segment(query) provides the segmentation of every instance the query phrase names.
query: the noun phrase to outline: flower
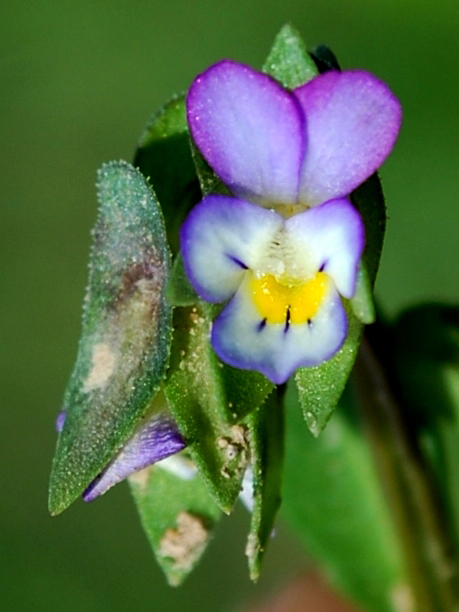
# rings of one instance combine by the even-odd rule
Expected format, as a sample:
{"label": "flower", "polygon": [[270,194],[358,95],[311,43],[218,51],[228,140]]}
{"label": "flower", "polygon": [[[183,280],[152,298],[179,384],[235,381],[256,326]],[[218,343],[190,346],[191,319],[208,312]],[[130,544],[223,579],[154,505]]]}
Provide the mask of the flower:
{"label": "flower", "polygon": [[318,365],[333,356],[343,344],[347,334],[347,319],[340,295],[350,299],[355,293],[357,271],[364,245],[364,226],[359,214],[348,199],[349,194],[375,171],[388,155],[395,141],[401,121],[400,104],[386,86],[370,74],[360,71],[330,71],[315,78],[293,91],[288,91],[273,79],[246,66],[229,61],[221,61],[196,78],[187,96],[187,114],[192,137],[204,157],[231,192],[233,196],[207,195],[190,213],[181,229],[181,246],[186,272],[193,287],[204,300],[216,303],[229,301],[212,326],[211,340],[214,350],[223,361],[238,368],[259,370],[276,384],[284,383],[297,367]]}

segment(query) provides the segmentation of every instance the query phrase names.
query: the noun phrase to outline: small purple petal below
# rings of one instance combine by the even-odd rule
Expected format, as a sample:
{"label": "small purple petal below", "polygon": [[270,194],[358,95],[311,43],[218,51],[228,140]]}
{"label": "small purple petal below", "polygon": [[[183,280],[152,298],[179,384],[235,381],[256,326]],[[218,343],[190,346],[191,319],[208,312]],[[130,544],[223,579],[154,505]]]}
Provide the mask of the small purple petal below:
{"label": "small purple petal below", "polygon": [[218,317],[213,324],[211,341],[215,352],[224,362],[237,368],[260,371],[275,384],[283,384],[298,367],[319,365],[331,357],[340,349],[347,335],[347,318],[339,296],[332,282],[328,292],[313,319],[301,324],[290,323],[286,332],[284,323],[276,324],[267,323],[261,328],[260,316],[255,307],[250,295],[249,280],[245,280],[235,296]]}
{"label": "small purple petal below", "polygon": [[307,117],[307,147],[300,180],[299,195],[300,202],[313,206],[335,198],[346,196],[377,170],[391,151],[397,137],[401,122],[401,105],[386,85],[373,76],[363,71],[350,71],[344,72],[330,71],[318,76],[294,91]]}
{"label": "small purple petal below", "polygon": [[60,411],[56,419],[55,424],[56,431],[59,433],[61,432],[64,426],[65,421],[66,417],[66,411],[62,410],[63,411]]}
{"label": "small purple petal below", "polygon": [[347,198],[331,201],[293,216],[286,221],[286,239],[291,247],[296,254],[298,263],[304,258],[304,265],[313,264],[315,271],[323,271],[332,278],[338,291],[346,298],[351,298],[355,291],[358,267],[365,243],[365,230],[360,214]]}
{"label": "small purple petal below", "polygon": [[257,202],[261,199],[270,202],[294,204],[297,200],[300,167],[303,155],[305,133],[303,113],[296,98],[270,77],[241,64],[226,60],[213,66],[197,77],[190,89],[187,99],[187,112],[191,133],[199,149],[213,169],[236,196]]}
{"label": "small purple petal below", "polygon": [[210,302],[221,302],[230,298],[236,291],[246,270],[255,266],[259,256],[263,254],[273,237],[283,225],[283,219],[278,213],[235,198],[218,195],[211,195],[203,199],[190,213],[182,226],[180,236],[181,247],[186,273],[193,287],[202,298]]}
{"label": "small purple petal below", "polygon": [[83,499],[88,502],[93,500],[113,486],[126,478],[133,473],[182,450],[186,445],[175,424],[169,417],[157,414],[152,417],[138,429],[122,449],[108,465],[105,469],[87,488],[83,494]]}

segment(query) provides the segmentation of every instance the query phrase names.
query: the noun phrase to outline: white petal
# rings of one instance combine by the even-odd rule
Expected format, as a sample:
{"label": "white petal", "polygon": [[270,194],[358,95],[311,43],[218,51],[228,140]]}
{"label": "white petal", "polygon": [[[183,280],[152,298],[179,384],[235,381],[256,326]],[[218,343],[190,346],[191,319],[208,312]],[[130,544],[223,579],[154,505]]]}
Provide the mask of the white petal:
{"label": "white petal", "polygon": [[298,214],[288,219],[286,223],[286,241],[291,247],[291,252],[297,259],[299,267],[308,265],[313,267],[314,271],[321,269],[332,278],[338,291],[344,296],[348,298],[353,296],[355,289],[357,270],[364,246],[364,227],[360,215],[348,200],[343,199],[331,201]]}
{"label": "white petal", "polygon": [[284,219],[275,212],[255,205],[248,202],[225,196],[213,195],[205,198],[192,210],[181,229],[181,248],[186,272],[191,283],[200,296],[208,302],[223,302],[235,293],[247,268],[253,267],[267,248],[274,235],[283,225]]}

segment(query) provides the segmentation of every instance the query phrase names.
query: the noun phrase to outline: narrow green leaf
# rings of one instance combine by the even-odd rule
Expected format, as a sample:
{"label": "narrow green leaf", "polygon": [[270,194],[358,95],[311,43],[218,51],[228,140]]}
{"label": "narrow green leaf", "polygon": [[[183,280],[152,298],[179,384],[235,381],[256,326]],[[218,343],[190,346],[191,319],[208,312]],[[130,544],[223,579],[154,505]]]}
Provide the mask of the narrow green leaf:
{"label": "narrow green leaf", "polygon": [[340,66],[334,53],[325,45],[321,44],[315,48],[310,52],[311,57],[314,61],[320,73],[325,72],[329,70],[340,70]]}
{"label": "narrow green leaf", "polygon": [[366,610],[373,612],[397,612],[410,606],[412,599],[399,539],[393,523],[385,492],[381,487],[370,444],[354,407],[352,393],[347,389],[330,423],[319,438],[313,438],[306,429],[301,427],[301,417],[295,385],[290,385],[287,395],[287,434],[282,515],[333,583],[358,602]]}
{"label": "narrow green leaf", "polygon": [[459,473],[459,308],[432,304],[415,308],[406,312],[398,321],[395,331],[395,353],[398,376],[401,382],[407,423],[412,436],[416,440],[430,477],[434,481],[442,502],[441,506],[444,513],[443,526],[449,533],[449,541],[454,543],[453,555],[457,558],[459,554]]}
{"label": "narrow green leaf", "polygon": [[[194,307],[176,309],[174,315],[174,337],[171,358],[171,363],[165,390],[170,407],[182,433],[186,440],[191,454],[202,474],[209,489],[223,510],[229,514],[239,493],[244,472],[247,465],[248,457],[245,428],[238,426],[232,426],[226,421],[227,400],[220,373],[222,365],[217,358],[209,342],[211,320],[210,315],[210,306],[200,301]],[[228,453],[228,447],[236,449],[234,453]]]}
{"label": "narrow green leaf", "polygon": [[291,25],[287,23],[281,29],[277,35],[267,58],[263,66],[263,71],[270,75],[285,86],[286,88],[293,89],[305,83],[318,74],[317,68],[307,51],[304,43],[298,31]]}
{"label": "narrow green leaf", "polygon": [[370,324],[374,322],[376,315],[372,292],[373,284],[370,280],[368,274],[367,269],[361,260],[359,267],[355,293],[350,302],[353,312],[359,321],[365,324]]}
{"label": "narrow green leaf", "polygon": [[212,494],[225,512],[229,513],[240,491],[242,478],[248,462],[247,427],[240,424],[242,418],[262,404],[274,386],[258,372],[241,372],[222,363],[216,356],[210,344],[210,327],[215,308],[199,300],[194,307],[176,309],[174,316],[174,338],[166,388],[166,395],[175,419],[189,446],[189,450]]}
{"label": "narrow green leaf", "polygon": [[317,437],[324,429],[343,392],[355,361],[363,330],[363,326],[347,305],[346,310],[348,318],[348,335],[342,348],[330,359],[319,366],[298,369],[295,375],[295,379],[299,395],[300,402],[306,422],[313,435]]}
{"label": "narrow green leaf", "polygon": [[59,436],[51,475],[49,507],[52,514],[57,514],[65,509],[99,473],[130,436],[166,373],[171,337],[171,310],[163,297],[171,263],[161,212],[155,197],[142,175],[126,162],[113,162],[103,166],[98,175],[99,212],[90,259],[89,282],[84,304],[83,323],[76,364],[64,397],[65,424]]}
{"label": "narrow green leaf", "polygon": [[250,445],[253,469],[253,500],[254,504],[246,552],[248,557],[250,574],[251,579],[256,581],[260,574],[262,560],[274,527],[274,523],[281,501],[281,490],[284,454],[284,415],[283,402],[284,388],[279,388],[273,392],[263,406],[249,416]]}
{"label": "narrow green leaf", "polygon": [[177,253],[179,248],[178,241],[178,230],[191,207],[201,199],[201,194],[192,157],[186,116],[185,99],[183,95],[172,99],[157,113],[153,117],[140,139],[135,155],[134,164],[148,178],[156,193],[164,215],[169,243],[173,253]]}
{"label": "narrow green leaf", "polygon": [[230,191],[221,181],[204,158],[195,144],[192,141],[192,155],[201,190],[203,195],[207,195],[211,193],[215,194],[230,195]]}
{"label": "narrow green leaf", "polygon": [[173,264],[171,273],[166,292],[166,296],[169,303],[173,306],[191,306],[196,304],[199,299],[198,295],[191,285],[185,271],[183,259],[180,252],[176,257]]}
{"label": "narrow green leaf", "polygon": [[378,269],[383,245],[386,223],[386,208],[381,183],[376,172],[351,194],[351,199],[353,203],[359,211],[363,219],[365,226],[365,247],[362,259],[371,288],[373,287],[376,277]]}
{"label": "narrow green leaf", "polygon": [[220,509],[210,496],[204,483],[194,467],[186,464],[187,458],[180,454],[134,474],[129,479],[131,490],[138,509],[142,524],[159,565],[163,570],[171,586],[179,586],[199,561],[211,537],[212,530],[222,515]]}
{"label": "narrow green leaf", "polygon": [[269,394],[274,388],[274,384],[269,381],[263,374],[255,371],[240,370],[225,364],[221,364],[221,376],[227,400],[225,403],[226,415],[227,420],[232,423],[236,423],[241,421],[249,414],[258,408],[265,401]]}

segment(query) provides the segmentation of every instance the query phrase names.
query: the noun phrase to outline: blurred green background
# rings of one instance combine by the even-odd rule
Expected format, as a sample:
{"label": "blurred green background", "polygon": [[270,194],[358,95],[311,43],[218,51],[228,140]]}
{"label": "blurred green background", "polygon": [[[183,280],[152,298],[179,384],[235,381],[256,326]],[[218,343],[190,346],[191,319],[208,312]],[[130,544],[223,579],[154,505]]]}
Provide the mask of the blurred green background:
{"label": "blurred green background", "polygon": [[149,115],[173,93],[185,90],[197,72],[225,56],[260,67],[278,28],[290,19],[312,46],[322,42],[332,46],[344,68],[365,68],[385,80],[401,99],[406,119],[397,147],[381,172],[389,209],[388,235],[377,288],[379,300],[390,316],[419,300],[459,301],[458,219],[459,155],[459,3],[455,0],[288,0],[273,2],[258,0],[171,0],[167,3],[156,0],[3,0],[0,8],[1,258],[1,410],[0,603],[2,610],[119,611],[234,610],[265,596],[297,571],[303,562],[291,539],[281,533],[267,555],[266,572],[257,588],[248,582],[243,551],[247,517],[243,511],[224,521],[200,568],[179,591],[168,589],[152,558],[124,484],[91,505],[77,504],[55,520],[46,515],[47,479],[55,442],[54,421],[76,352],[90,231],[95,218],[95,170],[106,160],[131,157],[136,139]]}

